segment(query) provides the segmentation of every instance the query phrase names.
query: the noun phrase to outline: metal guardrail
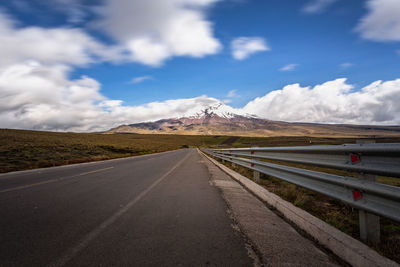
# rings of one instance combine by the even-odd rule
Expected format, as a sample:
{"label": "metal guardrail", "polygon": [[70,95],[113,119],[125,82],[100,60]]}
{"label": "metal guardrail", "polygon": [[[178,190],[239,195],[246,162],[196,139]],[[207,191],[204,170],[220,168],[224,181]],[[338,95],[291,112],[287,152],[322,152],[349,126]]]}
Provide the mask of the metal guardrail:
{"label": "metal guardrail", "polygon": [[[361,237],[365,241],[379,241],[379,217],[373,215],[379,215],[400,222],[400,187],[391,186],[377,183],[374,175],[400,177],[400,143],[392,143],[388,144],[355,144],[320,146],[283,147],[220,149],[204,149],[203,151],[217,158],[237,164],[255,171],[255,177],[259,177],[259,173],[263,173],[320,193],[341,201],[361,210],[360,215],[360,225]],[[265,161],[266,160],[311,165],[355,172],[359,173],[359,178],[331,174],[278,164]],[[361,215],[365,216],[363,220]]]}

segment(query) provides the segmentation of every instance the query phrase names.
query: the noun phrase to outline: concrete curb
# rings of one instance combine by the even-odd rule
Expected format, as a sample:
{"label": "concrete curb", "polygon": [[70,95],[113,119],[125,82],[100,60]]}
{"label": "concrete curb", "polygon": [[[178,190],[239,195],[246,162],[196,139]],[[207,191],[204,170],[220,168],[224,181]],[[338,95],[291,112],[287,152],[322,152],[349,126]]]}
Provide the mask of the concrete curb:
{"label": "concrete curb", "polygon": [[382,256],[375,251],[359,241],[351,237],[301,209],[288,202],[247,178],[219,163],[204,153],[201,153],[222,170],[244,186],[247,189],[259,198],[278,210],[289,220],[317,240],[321,244],[330,250],[339,257],[354,266],[358,266],[362,267],[369,266],[400,266],[395,262]]}

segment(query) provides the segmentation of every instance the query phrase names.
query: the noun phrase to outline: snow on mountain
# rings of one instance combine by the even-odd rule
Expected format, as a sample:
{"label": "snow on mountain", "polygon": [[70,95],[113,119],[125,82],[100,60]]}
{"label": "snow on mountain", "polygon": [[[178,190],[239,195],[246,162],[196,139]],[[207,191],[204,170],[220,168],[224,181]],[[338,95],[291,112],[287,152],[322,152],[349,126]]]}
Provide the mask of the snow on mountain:
{"label": "snow on mountain", "polygon": [[204,117],[211,116],[211,117],[216,116],[227,119],[231,119],[236,117],[238,116],[242,116],[252,118],[257,118],[257,116],[244,113],[239,109],[236,109],[226,105],[221,102],[220,102],[214,105],[210,105],[209,107],[187,114],[186,113],[184,117],[186,117],[192,119],[199,119]]}

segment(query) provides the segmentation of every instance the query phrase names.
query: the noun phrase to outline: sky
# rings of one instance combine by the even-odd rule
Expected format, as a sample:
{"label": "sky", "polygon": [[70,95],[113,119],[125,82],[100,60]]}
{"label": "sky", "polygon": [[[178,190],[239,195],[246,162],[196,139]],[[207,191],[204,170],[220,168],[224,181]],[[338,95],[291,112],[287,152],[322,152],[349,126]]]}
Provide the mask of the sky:
{"label": "sky", "polygon": [[146,0],[0,0],[0,128],[8,128],[62,131],[99,131],[125,124],[191,115],[207,107],[223,103],[239,114],[252,114],[265,119],[299,122],[400,125],[400,0]]}

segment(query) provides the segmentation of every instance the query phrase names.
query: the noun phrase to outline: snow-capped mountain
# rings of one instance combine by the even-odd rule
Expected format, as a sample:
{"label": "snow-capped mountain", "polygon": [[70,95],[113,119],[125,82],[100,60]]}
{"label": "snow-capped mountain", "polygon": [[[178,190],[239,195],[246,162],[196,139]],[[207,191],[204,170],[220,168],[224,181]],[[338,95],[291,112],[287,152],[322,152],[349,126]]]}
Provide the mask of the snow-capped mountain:
{"label": "snow-capped mountain", "polygon": [[173,134],[196,135],[224,135],[247,136],[392,136],[400,134],[400,127],[392,126],[371,126],[349,125],[342,125],[303,123],[292,123],[262,119],[250,114],[244,114],[237,110],[222,103],[220,103],[198,110],[194,110],[182,117],[178,118],[164,119],[153,122],[147,122],[123,125],[110,130],[105,133],[131,133],[154,134]]}
{"label": "snow-capped mountain", "polygon": [[208,107],[202,110],[186,117],[195,119],[197,118],[201,118],[208,115],[211,116],[218,116],[222,118],[230,119],[233,118],[238,115],[243,115],[240,111],[233,108],[222,103],[218,103],[218,104],[211,106]]}
{"label": "snow-capped mountain", "polygon": [[230,119],[235,117],[236,116],[241,116],[253,118],[256,118],[257,116],[245,113],[240,109],[236,109],[225,104],[221,102],[219,102],[214,104],[207,107],[196,107],[196,109],[189,110],[188,112],[181,117],[175,119],[184,118],[182,117],[187,118],[196,119],[201,118],[205,116],[217,116],[223,118]]}

